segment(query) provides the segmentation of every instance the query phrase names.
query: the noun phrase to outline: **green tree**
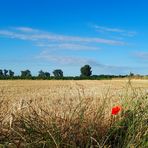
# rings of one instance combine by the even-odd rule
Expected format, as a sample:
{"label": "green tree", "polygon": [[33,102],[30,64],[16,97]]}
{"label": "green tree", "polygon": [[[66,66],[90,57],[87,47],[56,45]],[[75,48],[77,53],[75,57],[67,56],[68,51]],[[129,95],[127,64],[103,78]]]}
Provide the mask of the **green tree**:
{"label": "green tree", "polygon": [[61,69],[57,69],[53,71],[54,76],[57,77],[63,77],[63,71]]}
{"label": "green tree", "polygon": [[132,77],[134,76],[134,73],[130,72],[129,76]]}
{"label": "green tree", "polygon": [[38,76],[38,77],[42,77],[41,78],[45,76],[45,73],[41,70],[40,69]]}
{"label": "green tree", "polygon": [[11,70],[9,70],[9,75],[10,77],[14,77],[14,72]]}
{"label": "green tree", "polygon": [[43,78],[49,78],[50,77],[50,73],[48,72],[44,72],[41,70],[40,69],[38,76],[38,77]]}
{"label": "green tree", "polygon": [[45,72],[45,76],[46,78],[50,77],[50,73],[49,72]]}
{"label": "green tree", "polygon": [[1,77],[5,76],[3,74],[3,70],[0,69],[0,77]]}
{"label": "green tree", "polygon": [[91,76],[92,73],[91,68],[89,65],[83,65],[85,66],[81,67],[80,72],[81,70],[81,77],[87,77]]}
{"label": "green tree", "polygon": [[24,70],[26,71],[21,71],[21,77],[31,77],[32,75],[31,76],[31,71],[29,70]]}
{"label": "green tree", "polygon": [[8,70],[4,69],[4,75],[6,78],[8,71]]}

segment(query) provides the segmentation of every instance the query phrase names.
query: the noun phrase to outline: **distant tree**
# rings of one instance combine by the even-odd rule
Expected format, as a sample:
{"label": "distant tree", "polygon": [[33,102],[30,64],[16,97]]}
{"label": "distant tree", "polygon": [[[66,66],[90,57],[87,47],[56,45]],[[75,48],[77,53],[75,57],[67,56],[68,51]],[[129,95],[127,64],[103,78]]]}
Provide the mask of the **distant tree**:
{"label": "distant tree", "polygon": [[4,69],[4,76],[7,76],[8,70]]}
{"label": "distant tree", "polygon": [[11,70],[9,70],[9,75],[10,77],[14,77],[14,72]]}
{"label": "distant tree", "polygon": [[41,70],[40,69],[38,76],[39,77],[44,77],[45,75],[45,73]]}
{"label": "distant tree", "polygon": [[130,72],[129,76],[132,77],[134,76],[134,73]]}
{"label": "distant tree", "polygon": [[1,77],[5,76],[3,74],[3,70],[0,69],[0,77]]}
{"label": "distant tree", "polygon": [[50,77],[50,73],[48,72],[44,72],[41,70],[40,69],[38,76],[38,77],[42,78],[46,78]]}
{"label": "distant tree", "polygon": [[32,75],[31,76],[31,71],[29,70],[24,70],[26,71],[21,71],[21,77],[31,77]]}
{"label": "distant tree", "polygon": [[63,77],[63,71],[61,69],[57,69],[53,71],[54,77]]}
{"label": "distant tree", "polygon": [[91,76],[92,73],[91,68],[89,65],[83,65],[85,66],[81,67],[80,72],[81,70],[81,76],[83,77],[87,77]]}
{"label": "distant tree", "polygon": [[43,73],[46,75],[44,76],[48,78],[49,76],[50,78],[50,73],[48,72]]}

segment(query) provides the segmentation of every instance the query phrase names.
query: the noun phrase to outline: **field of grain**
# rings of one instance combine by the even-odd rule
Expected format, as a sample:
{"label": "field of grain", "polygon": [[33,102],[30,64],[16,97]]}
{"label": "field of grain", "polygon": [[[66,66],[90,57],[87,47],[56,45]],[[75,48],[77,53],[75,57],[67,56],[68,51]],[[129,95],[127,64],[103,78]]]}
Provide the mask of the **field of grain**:
{"label": "field of grain", "polygon": [[[87,80],[81,81],[65,80],[67,81],[60,80],[56,81],[50,80],[51,81],[43,80],[16,80],[10,81],[0,81],[0,147],[59,147],[102,147],[139,147],[148,146],[147,139],[148,141],[148,130],[147,126],[148,120],[148,116],[147,112],[148,108],[148,80],[107,80],[93,81]],[[122,111],[117,115],[112,115],[111,111],[114,106],[120,106]]]}

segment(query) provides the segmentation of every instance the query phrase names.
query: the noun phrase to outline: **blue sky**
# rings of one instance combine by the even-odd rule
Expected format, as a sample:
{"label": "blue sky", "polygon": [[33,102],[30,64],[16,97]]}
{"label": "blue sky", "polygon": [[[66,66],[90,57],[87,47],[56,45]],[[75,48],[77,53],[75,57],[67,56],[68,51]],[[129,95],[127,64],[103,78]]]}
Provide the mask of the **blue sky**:
{"label": "blue sky", "polygon": [[54,69],[61,68],[64,72],[65,75],[80,75],[80,67],[86,64],[90,64],[92,66],[93,74],[128,74],[129,72],[133,72],[137,74],[148,74],[148,8],[147,10],[148,0],[0,0],[0,69],[11,69],[19,75],[21,70],[30,69],[34,75],[38,73],[39,70],[49,71],[51,74]]}

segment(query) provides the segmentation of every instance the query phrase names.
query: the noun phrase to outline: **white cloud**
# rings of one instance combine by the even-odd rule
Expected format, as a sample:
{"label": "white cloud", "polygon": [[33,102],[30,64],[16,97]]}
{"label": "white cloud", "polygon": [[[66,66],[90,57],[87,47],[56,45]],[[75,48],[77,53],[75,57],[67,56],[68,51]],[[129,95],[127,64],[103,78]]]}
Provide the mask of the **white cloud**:
{"label": "white cloud", "polygon": [[47,48],[45,49],[55,50],[59,50],[57,49],[64,50],[76,50],[74,51],[83,50],[99,50],[100,48],[95,46],[85,45],[78,44],[68,43],[61,43],[57,44],[53,43],[37,43],[37,46],[42,47],[46,48],[45,47]]}
{"label": "white cloud", "polygon": [[134,55],[139,58],[143,60],[148,60],[148,52],[135,52]]}
{"label": "white cloud", "polygon": [[39,30],[31,28],[32,27],[11,27],[14,28],[16,30],[28,33],[32,33],[39,32]]}
{"label": "white cloud", "polygon": [[119,35],[125,36],[132,37],[136,35],[138,33],[134,31],[129,31],[117,28],[111,28],[103,26],[96,25],[92,25],[94,26],[92,27],[96,29],[96,31],[103,32],[107,32],[121,34]]}
{"label": "white cloud", "polygon": [[95,66],[101,66],[101,64],[100,64],[94,60],[89,58],[84,57],[72,56],[68,56],[56,55],[52,54],[47,51],[45,51],[41,52],[38,56],[34,57],[37,59],[46,60],[50,62],[56,63],[64,65],[74,65],[78,66],[86,64],[89,64]]}
{"label": "white cloud", "polygon": [[32,37],[32,36],[20,33],[12,32],[14,31],[4,30],[0,30],[0,36],[6,37],[9,38],[13,38],[23,40],[33,40],[31,41],[36,40],[38,40]]}
{"label": "white cloud", "polygon": [[90,37],[71,36],[62,35],[53,33],[46,32],[40,31],[42,30],[34,31],[38,29],[35,29],[24,27],[17,27],[17,29],[15,30],[0,30],[0,36],[4,36],[10,38],[14,38],[23,40],[27,40],[42,41],[59,42],[64,42],[69,43],[67,42],[84,43],[98,43],[110,45],[125,45],[126,43],[122,41],[115,40],[111,40],[102,38]]}
{"label": "white cloud", "polygon": [[44,51],[40,53],[36,58],[37,59],[44,60],[55,63],[55,64],[67,66],[78,66],[80,67],[86,64],[88,64],[92,66],[93,67],[98,70],[98,75],[99,73],[99,72],[103,72],[107,74],[107,73],[110,74],[116,74],[120,72],[122,74],[128,74],[131,70],[132,72],[134,68],[123,66],[118,66],[106,65],[101,63],[94,59],[90,58],[74,56],[68,56],[56,55],[48,52],[48,51]]}

